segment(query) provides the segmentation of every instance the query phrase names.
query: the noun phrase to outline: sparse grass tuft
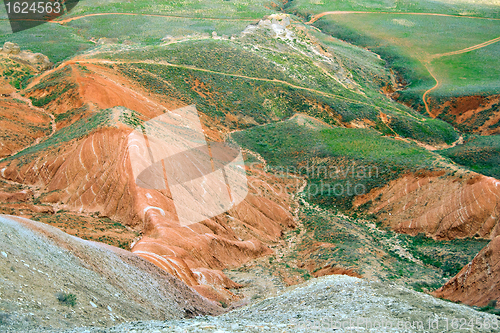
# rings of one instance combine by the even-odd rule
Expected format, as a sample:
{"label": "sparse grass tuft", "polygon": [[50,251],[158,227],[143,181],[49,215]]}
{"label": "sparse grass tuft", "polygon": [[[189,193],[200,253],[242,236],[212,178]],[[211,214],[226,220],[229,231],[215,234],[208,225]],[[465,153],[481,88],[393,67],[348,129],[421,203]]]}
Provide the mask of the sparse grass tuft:
{"label": "sparse grass tuft", "polygon": [[60,303],[65,305],[73,307],[76,305],[77,301],[76,295],[75,294],[67,293],[63,293],[61,292],[56,294],[56,297]]}

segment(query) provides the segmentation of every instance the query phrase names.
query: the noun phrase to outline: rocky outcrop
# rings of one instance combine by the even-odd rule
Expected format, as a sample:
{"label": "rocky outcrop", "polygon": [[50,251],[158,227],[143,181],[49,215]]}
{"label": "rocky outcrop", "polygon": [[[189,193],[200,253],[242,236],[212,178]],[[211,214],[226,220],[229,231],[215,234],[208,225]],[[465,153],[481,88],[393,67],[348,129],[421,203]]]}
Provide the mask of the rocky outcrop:
{"label": "rocky outcrop", "polygon": [[[13,216],[0,215],[0,241],[2,245],[0,258],[1,292],[0,331],[25,332],[43,328],[62,329],[78,326],[96,325],[105,326],[127,321],[177,319],[202,315],[212,315],[221,313],[221,307],[201,296],[181,281],[151,263],[128,251],[103,244],[84,240],[67,234],[49,225]],[[73,295],[74,304],[64,299],[64,295]]]}
{"label": "rocky outcrop", "polygon": [[21,51],[19,45],[11,42],[5,42],[1,50],[1,54],[5,55],[13,59],[29,65],[33,67],[39,71],[45,71],[53,66],[48,57],[40,53],[34,53],[30,51]]}
{"label": "rocky outcrop", "polygon": [[22,190],[24,191],[14,192],[13,193],[0,191],[0,202],[24,202],[28,201],[33,198],[33,191],[29,190]]}
{"label": "rocky outcrop", "polygon": [[467,173],[454,176],[448,175],[443,171],[430,172],[423,171],[418,173],[408,174],[391,182],[384,187],[375,189],[365,195],[356,198],[353,206],[358,207],[364,204],[369,207],[366,212],[373,214],[377,214],[377,218],[384,224],[399,232],[415,235],[422,232],[433,238],[445,240],[469,237],[479,237],[492,239],[500,234],[500,183],[497,179],[473,173]]}
{"label": "rocky outcrop", "polygon": [[5,42],[1,50],[3,54],[19,54],[20,52],[20,48],[17,44],[10,42]]}
{"label": "rocky outcrop", "polygon": [[456,276],[451,279],[442,287],[433,293],[436,297],[445,298],[457,302],[461,302],[469,305],[486,306],[491,300],[497,300],[497,307],[500,307],[500,236],[497,236],[483,249],[478,253],[474,259],[459,272]]}

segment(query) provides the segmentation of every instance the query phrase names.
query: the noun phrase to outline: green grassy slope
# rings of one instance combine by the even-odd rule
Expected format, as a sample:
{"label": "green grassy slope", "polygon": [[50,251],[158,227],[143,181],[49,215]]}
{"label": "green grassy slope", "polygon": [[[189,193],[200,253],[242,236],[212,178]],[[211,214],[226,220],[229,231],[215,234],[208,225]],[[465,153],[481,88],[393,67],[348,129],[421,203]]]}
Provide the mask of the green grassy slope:
{"label": "green grassy slope", "polygon": [[224,0],[200,1],[194,0],[162,1],[154,0],[152,1],[140,0],[128,2],[114,0],[110,1],[106,0],[86,0],[79,3],[67,17],[71,17],[93,13],[136,13],[145,14],[168,15],[186,17],[215,18],[259,18],[272,12],[270,8],[273,1],[269,0],[245,1],[241,0],[226,1]]}
{"label": "green grassy slope", "polygon": [[434,55],[461,50],[482,43],[500,36],[500,25],[497,21],[463,18],[389,14],[349,14],[326,16],[315,23],[317,27],[326,33],[360,46],[367,47],[380,55],[387,62],[388,66],[399,72],[408,86],[401,94],[400,100],[421,108],[423,104],[421,97],[425,91],[435,85],[435,81],[424,64],[431,61],[430,68],[435,69],[434,74],[440,82],[444,80],[444,84],[431,94],[452,96],[474,94],[481,92],[494,93],[499,91],[500,85],[498,79],[497,66],[498,43],[472,52],[454,56],[447,56],[432,60]]}
{"label": "green grassy slope", "polygon": [[487,136],[471,137],[465,144],[444,150],[439,151],[441,155],[448,157],[457,163],[465,166],[477,172],[500,179],[500,136],[495,135],[493,136]]}
{"label": "green grassy slope", "polygon": [[[500,51],[500,41],[483,48],[466,53],[439,58],[432,61],[431,66],[432,69],[440,80],[440,87],[432,93],[438,98],[453,95],[461,95],[474,94],[481,95],[498,94],[500,91],[500,63],[499,59]],[[500,30],[497,35],[500,36]]]}
{"label": "green grassy slope", "polygon": [[[297,257],[301,258],[301,252],[309,254],[308,259],[315,261],[318,268],[327,265],[348,267],[365,277],[375,278],[384,281],[392,281],[406,285],[418,291],[434,290],[440,287],[445,281],[459,272],[461,268],[470,262],[478,252],[488,244],[489,240],[471,239],[464,239],[448,241],[436,241],[422,235],[412,236],[397,233],[377,227],[368,220],[360,218],[350,218],[336,214],[334,210],[323,209],[319,210],[314,207],[301,206],[300,215],[307,233],[298,247],[299,251],[291,253],[284,261],[285,263]],[[318,248],[314,246],[317,242],[333,244],[333,247],[322,246]]]}
{"label": "green grassy slope", "polygon": [[[337,41],[326,45],[328,51],[335,55],[335,61],[329,62],[307,50],[307,41],[290,44],[278,40],[259,38],[260,44],[250,44],[243,40],[236,41],[214,40],[194,40],[124,52],[99,54],[94,57],[127,62],[116,66],[121,72],[139,83],[150,91],[182,100],[189,104],[195,103],[203,112],[223,120],[230,114],[246,121],[233,124],[229,127],[247,126],[285,119],[299,111],[321,119],[330,124],[346,123],[358,120],[371,122],[371,126],[385,134],[397,134],[430,143],[450,143],[456,140],[457,136],[453,129],[442,121],[426,119],[409,108],[393,102],[379,92],[380,87],[388,80],[389,74],[374,54]],[[357,83],[359,88],[347,89],[331,76],[346,69],[353,74],[351,80]],[[380,118],[381,112],[391,116],[390,129]]]}
{"label": "green grassy slope", "polygon": [[433,169],[436,165],[434,156],[424,149],[414,144],[382,136],[378,133],[369,129],[357,129],[335,128],[319,130],[310,128],[297,123],[295,118],[284,122],[256,127],[246,130],[233,133],[233,138],[243,147],[257,152],[274,168],[279,172],[300,174],[306,177],[309,181],[306,191],[308,197],[312,202],[343,209],[350,209],[354,197],[386,184],[390,181],[405,173],[422,169]]}
{"label": "green grassy slope", "polygon": [[236,34],[242,31],[247,25],[254,21],[241,21],[211,20],[164,17],[130,16],[116,15],[99,16],[86,17],[73,21],[67,23],[67,26],[79,31],[79,34],[88,38],[93,38],[97,40],[102,37],[111,38],[117,38],[119,43],[126,41],[143,45],[152,45],[159,44],[162,38],[169,36],[175,37],[200,34],[211,34],[214,30],[220,35],[229,35]]}
{"label": "green grassy slope", "polygon": [[[305,232],[297,246],[276,264],[278,268],[298,258],[305,262],[314,261],[316,267],[334,266],[347,267],[364,276],[405,284],[419,291],[437,289],[447,279],[454,275],[465,265],[487,244],[487,240],[464,239],[445,242],[435,241],[420,235],[415,237],[397,234],[389,230],[382,229],[369,221],[367,217],[359,218],[363,211],[352,211],[350,205],[355,193],[361,189],[365,193],[407,172],[440,168],[432,154],[414,144],[388,138],[368,129],[325,128],[322,124],[302,122],[300,116],[283,122],[255,127],[233,133],[232,137],[243,147],[257,152],[268,162],[269,172],[288,179],[290,173],[304,177],[309,182],[299,196],[302,203],[299,207],[299,215]],[[311,276],[303,269],[288,267],[306,279]],[[284,238],[293,238],[302,231],[295,230]],[[275,192],[288,191],[285,187],[275,186]],[[346,209],[351,217],[345,217]],[[335,245],[329,248],[325,243]]]}
{"label": "green grassy slope", "polygon": [[5,20],[0,20],[0,45],[7,41],[19,44],[22,50],[29,50],[42,53],[49,57],[50,61],[56,63],[72,56],[79,52],[85,51],[95,45],[76,33],[78,32],[73,28],[50,23],[41,25],[34,28],[23,31],[13,34],[11,31],[10,24]]}
{"label": "green grassy slope", "polygon": [[[0,7],[0,44],[6,41],[18,43],[21,47],[46,54],[52,62],[59,62],[81,51],[88,49],[94,45],[88,41],[91,37],[97,39],[102,37],[113,38],[118,38],[120,43],[126,40],[136,43],[148,45],[160,43],[162,38],[168,35],[174,36],[184,36],[189,34],[218,32],[220,35],[225,34],[229,35],[241,32],[248,24],[274,12],[271,5],[272,1],[265,0],[257,1],[230,1],[218,0],[207,2],[185,0],[172,2],[139,0],[131,2],[92,0],[78,2],[77,6],[67,15],[61,17],[60,19],[98,13],[128,13],[166,16],[170,17],[112,15],[108,16],[94,16],[82,18],[68,23],[64,27],[56,23],[45,24],[12,35],[4,5]],[[215,18],[215,20],[207,19],[201,18]]]}

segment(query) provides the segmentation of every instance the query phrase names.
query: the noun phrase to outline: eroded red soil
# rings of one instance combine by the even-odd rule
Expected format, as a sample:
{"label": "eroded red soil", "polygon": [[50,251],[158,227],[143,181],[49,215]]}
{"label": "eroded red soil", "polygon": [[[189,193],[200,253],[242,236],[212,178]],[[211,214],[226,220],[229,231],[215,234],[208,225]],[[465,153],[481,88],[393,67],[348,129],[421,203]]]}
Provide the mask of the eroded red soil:
{"label": "eroded red soil", "polygon": [[415,235],[421,232],[436,239],[447,240],[457,238],[474,237],[493,238],[500,234],[500,181],[493,178],[471,173],[453,176],[445,174],[443,170],[442,172],[425,172],[410,174],[393,181],[384,187],[376,189],[365,195],[358,197],[353,206],[358,207],[366,203],[370,203],[369,213],[377,214],[379,220],[399,232]]}
{"label": "eroded red soil", "polygon": [[497,236],[467,265],[454,277],[448,281],[445,285],[433,293],[434,296],[464,303],[469,305],[484,306],[488,304],[491,300],[498,300],[497,307],[500,307],[500,236]]}
{"label": "eroded red soil", "polygon": [[500,134],[500,106],[500,95],[493,95],[491,96],[467,96],[450,99],[438,106],[432,107],[432,115],[446,120],[454,124],[458,125],[475,133],[483,135],[489,135]]}

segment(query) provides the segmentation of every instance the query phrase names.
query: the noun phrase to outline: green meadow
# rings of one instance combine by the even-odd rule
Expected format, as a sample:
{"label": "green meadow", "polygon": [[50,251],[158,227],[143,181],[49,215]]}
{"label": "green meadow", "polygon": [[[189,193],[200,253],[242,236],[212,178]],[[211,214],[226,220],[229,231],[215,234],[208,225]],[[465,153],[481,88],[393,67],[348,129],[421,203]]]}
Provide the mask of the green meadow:
{"label": "green meadow", "polygon": [[473,94],[480,92],[491,94],[500,91],[498,56],[498,43],[473,51],[457,55],[440,55],[461,50],[500,37],[500,24],[495,20],[467,18],[373,13],[375,14],[355,14],[327,15],[314,24],[325,33],[359,46],[365,47],[380,55],[386,61],[388,66],[396,70],[403,78],[407,86],[399,99],[417,108],[423,108],[422,94],[436,84],[431,72],[436,77],[440,84],[436,90],[432,91],[431,96],[436,95],[451,96]]}
{"label": "green meadow", "polygon": [[500,17],[497,7],[494,5],[492,0],[479,0],[472,3],[468,3],[464,1],[442,0],[433,1],[429,0],[366,0],[362,1],[352,0],[335,1],[321,0],[295,0],[289,2],[286,8],[287,11],[305,17],[328,11],[358,11],[381,12],[406,12],[437,13],[453,15],[467,15],[481,17]]}

